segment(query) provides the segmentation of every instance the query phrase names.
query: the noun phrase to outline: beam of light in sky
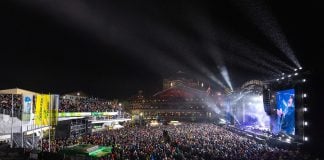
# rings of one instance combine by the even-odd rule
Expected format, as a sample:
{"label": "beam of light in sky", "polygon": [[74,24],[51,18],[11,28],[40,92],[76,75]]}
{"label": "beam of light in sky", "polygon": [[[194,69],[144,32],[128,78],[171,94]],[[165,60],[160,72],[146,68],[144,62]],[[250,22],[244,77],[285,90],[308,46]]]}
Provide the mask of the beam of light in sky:
{"label": "beam of light in sky", "polygon": [[278,48],[298,67],[302,67],[301,66],[289,44],[285,35],[281,29],[279,24],[265,3],[260,0],[258,1],[244,0],[240,2],[238,1],[232,1],[239,7],[243,10],[243,12],[248,14],[248,16],[253,22],[262,32],[265,36],[269,38],[275,45]]}
{"label": "beam of light in sky", "polygon": [[[220,50],[214,45],[212,45],[210,44],[207,49],[210,54],[209,54],[213,60],[218,66],[218,69],[224,79],[226,83],[229,87],[232,91],[233,89],[230,79],[228,71],[226,67],[221,53],[220,54]],[[210,43],[206,42],[206,44],[208,44]]]}
{"label": "beam of light in sky", "polygon": [[167,30],[163,28],[156,26],[156,28],[159,28],[159,32],[158,30],[156,37],[157,36],[161,38],[161,40],[160,44],[164,44],[164,47],[168,48],[174,51],[175,54],[181,55],[182,58],[190,63],[191,66],[193,66],[208,77],[210,79],[214,82],[216,83],[223,88],[227,88],[215,75],[212,71],[205,66],[195,55],[194,53],[195,51],[191,48],[191,44],[193,44],[193,42],[191,42],[177,32],[174,31],[170,28]]}
{"label": "beam of light in sky", "polygon": [[221,73],[221,74],[225,80],[226,82],[229,86],[232,91],[233,89],[233,88],[230,82],[230,81],[227,69],[225,66],[221,66],[219,69]]}
{"label": "beam of light in sky", "polygon": [[249,40],[245,39],[242,37],[238,35],[234,35],[230,33],[226,32],[221,32],[218,34],[222,37],[226,37],[227,41],[223,42],[227,45],[230,50],[235,50],[236,53],[253,61],[256,63],[259,63],[268,68],[274,71],[280,73],[282,69],[283,70],[290,71],[294,69],[295,68],[288,65],[284,62],[269,53],[261,48],[257,46],[253,43],[249,42]]}
{"label": "beam of light in sky", "polygon": [[[105,14],[104,16],[98,13],[98,12],[82,1],[51,1],[47,2],[38,0],[30,1],[18,1],[21,3],[41,10],[54,17],[58,21],[64,24],[68,25],[72,25],[78,29],[86,33],[90,33],[94,37],[100,40],[103,44],[116,47],[121,50],[124,51],[134,57],[135,59],[140,60],[146,59],[145,63],[150,66],[150,69],[157,70],[159,74],[164,72],[168,69],[174,70],[175,68],[180,69],[186,68],[185,66],[171,58],[165,54],[160,50],[149,46],[148,43],[143,40],[137,35],[135,31],[128,30],[127,28],[130,22],[122,21],[122,18],[114,18],[122,15],[115,15],[122,11],[117,12],[112,8],[106,8],[108,12],[114,13],[116,14]],[[154,59],[154,61],[150,60]]]}
{"label": "beam of light in sky", "polygon": [[274,72],[257,64],[256,64],[252,61],[251,60],[244,57],[239,57],[241,56],[235,55],[234,54],[230,56],[225,60],[229,59],[228,60],[235,63],[236,64],[252,70],[263,74],[273,76],[277,76],[277,73]]}
{"label": "beam of light in sky", "polygon": [[[161,50],[147,46],[150,45],[132,31],[129,30],[124,26],[135,25],[119,20],[123,18],[117,19],[118,15],[115,15],[116,13],[113,8],[105,9],[109,12],[114,13],[114,14],[102,16],[90,7],[81,1],[64,1],[64,3],[56,1],[46,2],[34,0],[36,1],[21,1],[19,2],[42,10],[55,18],[65,24],[72,24],[82,30],[90,33],[103,42],[102,44],[114,46],[131,54],[134,58],[143,59],[153,59],[158,61],[158,63],[149,60],[145,62],[149,65],[151,69],[158,69],[159,73],[165,71],[167,66],[172,69],[187,68],[187,67],[176,61],[165,54]],[[201,63],[196,58],[189,55],[192,52],[186,48],[189,46],[184,45],[177,52],[185,56],[183,57],[190,61],[192,65],[196,67],[213,81],[223,88],[226,88],[224,84],[210,71]],[[171,37],[167,37],[166,42],[169,42]],[[111,21],[112,23],[107,23]]]}
{"label": "beam of light in sky", "polygon": [[[248,40],[238,36],[234,37],[235,36],[231,36],[232,38],[231,43],[232,41],[233,47],[237,47],[247,52],[248,54],[246,55],[250,58],[258,57],[260,59],[265,59],[260,63],[267,64],[266,66],[273,69],[277,71],[282,69],[287,70],[292,70],[295,68],[291,66],[290,66],[286,63],[268,52],[265,50],[257,46],[255,45],[257,44],[252,43]],[[274,67],[277,66],[279,67]]]}
{"label": "beam of light in sky", "polygon": [[[217,41],[216,39],[226,39],[225,43],[231,45],[230,48],[236,48],[238,49],[237,53],[249,59],[255,63],[263,66],[267,68],[272,71],[267,71],[272,75],[276,75],[282,72],[281,69],[288,70],[294,68],[290,66],[273,56],[272,56],[265,51],[254,45],[250,43],[245,43],[246,41],[241,39],[237,34],[236,36],[232,34],[225,31],[224,29],[217,26],[216,27],[212,26],[209,20],[206,15],[202,16],[196,13],[195,15],[191,15],[189,20],[192,24],[196,32],[206,41],[205,44],[208,44],[212,42]],[[216,45],[209,45],[207,46],[209,54],[218,65],[222,76],[230,88],[232,88],[226,67],[224,64],[224,61],[218,48],[215,51]],[[260,71],[264,73],[266,72],[266,69],[255,68],[239,60],[238,60],[240,64],[246,67],[251,69]],[[283,67],[275,67],[279,65]],[[231,60],[230,58],[226,60]],[[272,64],[268,62],[274,63]],[[230,40],[227,39],[230,38]]]}
{"label": "beam of light in sky", "polygon": [[273,65],[270,64],[261,57],[259,55],[263,53],[256,54],[258,53],[255,52],[257,52],[256,48],[251,48],[246,45],[243,45],[235,41],[230,41],[232,42],[229,47],[229,49],[230,49],[241,56],[246,58],[252,61],[257,64],[259,64],[277,73],[278,74],[282,72],[279,69]]}
{"label": "beam of light in sky", "polygon": [[[276,72],[282,72],[279,70],[285,70],[289,71],[294,69],[294,67],[290,66],[278,58],[270,54],[270,53],[259,47],[256,44],[252,43],[248,40],[238,35],[234,35],[231,33],[224,31],[220,32],[220,31],[217,33],[218,37],[224,37],[222,38],[227,40],[225,41],[221,39],[219,40],[225,42],[222,42],[229,46],[229,48],[233,50],[236,49],[238,50],[237,53],[254,61],[263,65]],[[224,30],[220,28],[219,28],[219,30]]]}
{"label": "beam of light in sky", "polygon": [[218,67],[218,69],[226,83],[231,90],[233,90],[228,71],[225,64],[223,57],[220,51],[216,45],[214,44],[215,42],[214,34],[217,32],[215,30],[212,26],[206,16],[198,16],[196,13],[195,15],[191,15],[189,20],[192,24],[193,29],[201,36],[203,40],[206,45],[204,48],[206,48],[205,50],[210,56],[216,64]]}

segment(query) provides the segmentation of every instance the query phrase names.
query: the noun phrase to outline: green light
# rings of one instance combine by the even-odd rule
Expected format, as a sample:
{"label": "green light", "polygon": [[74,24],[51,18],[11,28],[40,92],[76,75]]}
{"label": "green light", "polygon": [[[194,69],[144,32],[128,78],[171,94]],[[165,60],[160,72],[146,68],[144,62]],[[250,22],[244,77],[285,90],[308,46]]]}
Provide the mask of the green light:
{"label": "green light", "polygon": [[89,153],[90,156],[95,156],[97,153],[102,151],[105,150],[105,147],[103,147],[101,148],[96,150]]}
{"label": "green light", "polygon": [[98,149],[89,153],[88,155],[94,157],[100,157],[111,153],[111,151],[112,147],[102,147]]}

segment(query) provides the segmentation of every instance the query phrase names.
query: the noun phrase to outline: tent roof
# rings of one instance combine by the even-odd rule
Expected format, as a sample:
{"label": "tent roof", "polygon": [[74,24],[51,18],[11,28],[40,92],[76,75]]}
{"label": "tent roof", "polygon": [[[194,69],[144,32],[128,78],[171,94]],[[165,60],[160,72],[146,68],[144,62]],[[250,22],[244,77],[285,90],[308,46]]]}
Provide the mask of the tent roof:
{"label": "tent roof", "polygon": [[34,95],[38,93],[35,92],[23,89],[17,88],[11,88],[13,89],[8,89],[0,90],[0,94],[32,94]]}

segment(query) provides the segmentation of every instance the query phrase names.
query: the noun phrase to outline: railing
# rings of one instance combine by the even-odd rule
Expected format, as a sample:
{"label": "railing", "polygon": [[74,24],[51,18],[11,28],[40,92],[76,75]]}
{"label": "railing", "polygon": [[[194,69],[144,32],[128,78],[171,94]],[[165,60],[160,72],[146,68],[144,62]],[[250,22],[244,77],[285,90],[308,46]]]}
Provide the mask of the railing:
{"label": "railing", "polygon": [[[21,108],[13,108],[13,117],[18,117],[16,118],[21,119],[21,112],[22,112]],[[10,115],[9,116],[11,117],[12,116],[11,111],[12,113],[12,109],[0,108],[0,114]]]}

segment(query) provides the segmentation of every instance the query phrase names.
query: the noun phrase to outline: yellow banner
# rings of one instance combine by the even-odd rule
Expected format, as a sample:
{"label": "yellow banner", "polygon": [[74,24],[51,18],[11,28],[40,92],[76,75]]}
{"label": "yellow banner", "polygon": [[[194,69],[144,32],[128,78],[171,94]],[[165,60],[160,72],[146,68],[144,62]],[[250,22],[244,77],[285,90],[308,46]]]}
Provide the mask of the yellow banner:
{"label": "yellow banner", "polygon": [[38,125],[48,125],[49,123],[49,111],[50,95],[41,94],[37,94],[36,97],[36,101],[35,118],[35,124]]}
{"label": "yellow banner", "polygon": [[39,94],[37,94],[36,97],[36,105],[35,114],[34,118],[36,126],[37,125],[42,125],[42,110],[43,100],[43,96]]}
{"label": "yellow banner", "polygon": [[43,95],[43,99],[42,112],[42,118],[41,116],[42,120],[42,125],[46,125],[45,126],[49,124],[49,117],[50,119],[49,114],[49,109],[50,99],[50,95]]}

